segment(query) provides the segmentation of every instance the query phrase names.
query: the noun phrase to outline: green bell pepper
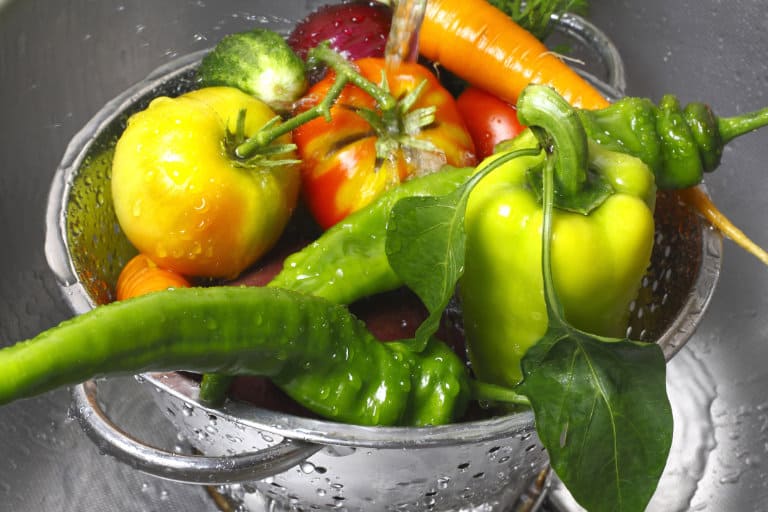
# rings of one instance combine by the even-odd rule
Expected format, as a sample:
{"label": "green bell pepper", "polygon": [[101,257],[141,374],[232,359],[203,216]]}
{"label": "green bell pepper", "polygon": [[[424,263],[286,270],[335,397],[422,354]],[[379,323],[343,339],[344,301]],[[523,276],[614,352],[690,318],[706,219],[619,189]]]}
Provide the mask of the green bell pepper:
{"label": "green bell pepper", "polygon": [[[644,274],[649,264],[654,238],[654,209],[656,189],[653,171],[638,158],[606,149],[586,139],[577,117],[562,127],[562,140],[555,140],[555,150],[572,152],[569,166],[557,169],[559,206],[553,218],[552,264],[555,286],[561,299],[566,320],[579,329],[602,336],[621,337],[625,336],[630,304],[636,297]],[[541,235],[543,211],[540,196],[540,169],[545,157],[543,152],[537,156],[516,158],[501,166],[479,182],[469,198],[465,220],[467,238],[465,268],[459,287],[469,354],[473,370],[480,380],[513,387],[522,379],[520,360],[529,348],[545,334],[548,325],[541,266]],[[536,147],[536,137],[529,131],[483,162],[478,169],[482,169],[507,151],[527,147]],[[535,104],[537,109],[564,108],[547,90],[535,89],[536,97],[520,101]],[[587,208],[571,208],[574,202],[582,204],[581,196],[590,190],[597,190]],[[520,117],[527,113],[518,103]],[[533,119],[520,120],[534,126]],[[554,103],[541,106],[542,99]]]}

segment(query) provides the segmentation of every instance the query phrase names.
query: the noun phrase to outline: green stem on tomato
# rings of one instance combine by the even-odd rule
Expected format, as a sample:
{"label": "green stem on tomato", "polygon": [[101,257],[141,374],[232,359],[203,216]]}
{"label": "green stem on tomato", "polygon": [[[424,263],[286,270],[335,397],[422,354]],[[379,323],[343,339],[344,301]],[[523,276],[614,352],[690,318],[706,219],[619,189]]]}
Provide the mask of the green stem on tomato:
{"label": "green stem on tomato", "polygon": [[320,116],[330,119],[330,109],[338,98],[346,85],[352,83],[370,95],[377,103],[381,109],[385,111],[397,108],[398,102],[387,90],[371,82],[358,73],[354,66],[332,49],[325,42],[310,50],[309,58],[318,60],[333,69],[336,74],[336,79],[326,95],[317,105],[291,118],[280,124],[272,123],[262,129],[236,147],[235,154],[239,159],[247,159],[252,157],[279,137]]}
{"label": "green stem on tomato", "polygon": [[236,147],[235,154],[238,158],[246,159],[255,155],[260,149],[264,148],[279,137],[316,118],[322,116],[328,119],[330,115],[330,109],[349,81],[345,75],[338,75],[334,83],[320,103],[280,124],[272,123],[265,127]]}
{"label": "green stem on tomato", "polygon": [[308,57],[310,59],[315,59],[332,68],[336,74],[345,76],[348,80],[371,96],[376,102],[381,110],[389,110],[395,108],[397,104],[396,98],[390,94],[386,88],[377,85],[362,76],[355,67],[341,55],[332,49],[327,42],[321,44],[310,50]]}

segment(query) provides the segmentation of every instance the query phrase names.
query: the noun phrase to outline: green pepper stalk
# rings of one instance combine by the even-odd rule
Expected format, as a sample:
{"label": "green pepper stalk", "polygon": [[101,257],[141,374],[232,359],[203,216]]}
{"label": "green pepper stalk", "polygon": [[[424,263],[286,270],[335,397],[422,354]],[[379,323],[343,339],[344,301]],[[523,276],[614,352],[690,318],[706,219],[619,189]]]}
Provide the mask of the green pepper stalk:
{"label": "green pepper stalk", "polygon": [[[518,113],[524,123],[534,125],[542,118],[556,117],[563,120],[550,134],[561,165],[557,168],[552,265],[554,277],[567,320],[579,329],[604,336],[620,336],[625,332],[628,319],[629,304],[635,299],[650,258],[654,236],[653,212],[656,189],[652,172],[639,158],[605,149],[588,141],[572,109],[551,88],[531,86],[521,95]],[[545,334],[548,324],[543,292],[540,233],[543,214],[541,203],[541,168],[546,158],[543,152],[539,156],[514,159],[491,173],[477,184],[470,197],[466,213],[466,257],[464,273],[459,285],[469,357],[474,371],[480,380],[508,386],[515,386],[522,377],[520,361],[529,348]],[[538,143],[533,132],[527,131],[506,148],[535,147]],[[506,152],[502,151],[488,158],[478,168],[484,168]]]}

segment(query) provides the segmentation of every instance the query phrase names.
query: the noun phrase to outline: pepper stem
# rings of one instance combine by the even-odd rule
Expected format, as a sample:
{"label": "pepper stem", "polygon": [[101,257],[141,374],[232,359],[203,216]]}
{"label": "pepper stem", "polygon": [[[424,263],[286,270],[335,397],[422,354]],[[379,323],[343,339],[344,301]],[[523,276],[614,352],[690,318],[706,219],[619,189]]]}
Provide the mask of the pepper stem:
{"label": "pepper stem", "polygon": [[554,174],[555,160],[550,154],[546,160],[543,176],[543,194],[542,245],[542,268],[544,297],[550,329],[560,326],[567,326],[562,305],[559,300],[555,288],[551,262],[554,210]]}
{"label": "pepper stem", "polygon": [[529,85],[520,94],[517,105],[519,121],[527,126],[538,126],[544,129],[548,138],[557,154],[557,179],[561,194],[574,196],[581,192],[587,180],[587,164],[588,152],[586,135],[577,112],[556,92],[551,87],[539,85]]}
{"label": "pepper stem", "polygon": [[724,144],[729,142],[737,137],[768,125],[768,107],[749,113],[725,118],[718,118],[717,122],[720,135]]}
{"label": "pepper stem", "polygon": [[480,403],[498,403],[511,404],[523,406],[530,406],[530,401],[525,395],[521,395],[509,388],[486,382],[478,381],[471,378],[470,383],[472,399]]}

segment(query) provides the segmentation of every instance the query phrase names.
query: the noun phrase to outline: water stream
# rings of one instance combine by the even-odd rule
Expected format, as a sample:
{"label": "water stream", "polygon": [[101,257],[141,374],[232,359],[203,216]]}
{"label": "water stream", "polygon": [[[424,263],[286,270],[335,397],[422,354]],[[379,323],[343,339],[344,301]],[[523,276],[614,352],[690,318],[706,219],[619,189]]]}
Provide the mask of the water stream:
{"label": "water stream", "polygon": [[385,50],[385,57],[387,64],[390,69],[396,68],[402,62],[416,61],[418,57],[418,33],[425,13],[427,0],[398,0],[395,4],[390,32]]}

